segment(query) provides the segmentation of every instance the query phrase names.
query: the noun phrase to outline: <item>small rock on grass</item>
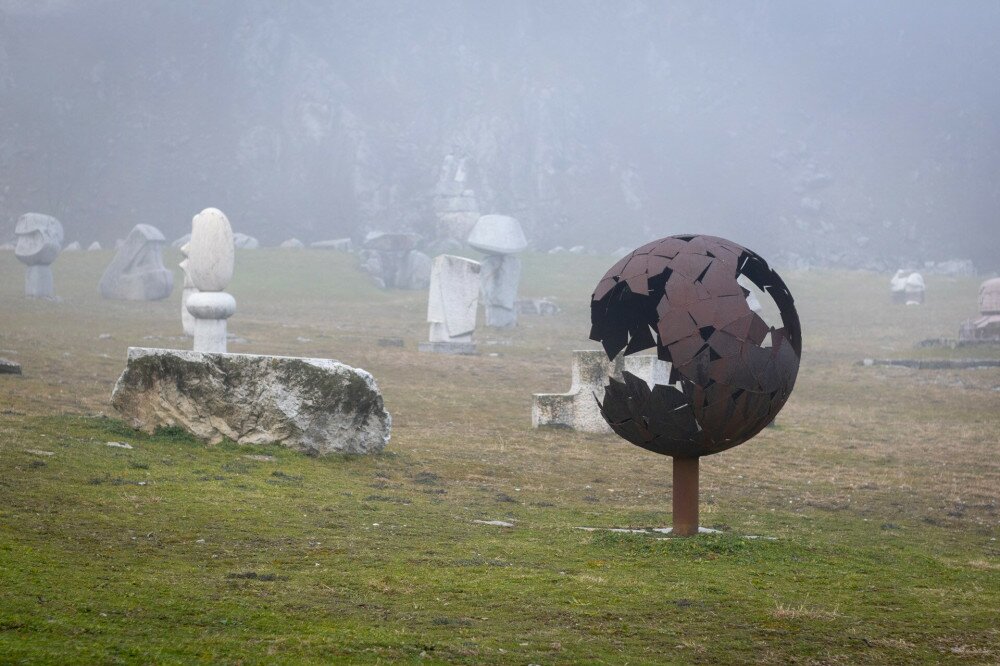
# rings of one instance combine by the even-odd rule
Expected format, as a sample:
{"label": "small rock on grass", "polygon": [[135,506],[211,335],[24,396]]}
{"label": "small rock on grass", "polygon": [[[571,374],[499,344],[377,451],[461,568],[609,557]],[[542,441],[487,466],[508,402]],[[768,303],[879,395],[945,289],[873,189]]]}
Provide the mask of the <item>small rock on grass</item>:
{"label": "small rock on grass", "polygon": [[244,455],[243,457],[246,459],[263,462],[273,462],[277,459],[275,457],[268,455],[263,455],[254,454],[250,455]]}
{"label": "small rock on grass", "polygon": [[21,365],[13,361],[4,358],[0,358],[0,374],[16,374],[18,375],[22,374]]}
{"label": "small rock on grass", "polygon": [[35,449],[26,449],[25,452],[33,455],[40,456],[52,456],[56,454],[53,452]]}
{"label": "small rock on grass", "polygon": [[106,446],[111,447],[127,449],[134,449],[129,443],[121,442],[110,441],[106,443]]}
{"label": "small rock on grass", "polygon": [[497,520],[491,520],[487,521],[481,520],[473,520],[473,523],[477,524],[511,528],[515,526],[513,523]]}

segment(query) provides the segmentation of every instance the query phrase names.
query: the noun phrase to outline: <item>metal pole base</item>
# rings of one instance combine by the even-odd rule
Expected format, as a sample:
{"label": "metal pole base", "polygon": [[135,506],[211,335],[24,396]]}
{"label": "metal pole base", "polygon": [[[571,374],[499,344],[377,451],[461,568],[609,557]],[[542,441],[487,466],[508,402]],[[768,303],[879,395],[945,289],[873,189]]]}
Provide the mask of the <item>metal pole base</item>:
{"label": "metal pole base", "polygon": [[672,534],[676,536],[692,536],[698,534],[699,524],[699,514],[698,510],[699,494],[699,458],[680,458],[674,457],[673,462],[673,487],[672,491],[673,525]]}

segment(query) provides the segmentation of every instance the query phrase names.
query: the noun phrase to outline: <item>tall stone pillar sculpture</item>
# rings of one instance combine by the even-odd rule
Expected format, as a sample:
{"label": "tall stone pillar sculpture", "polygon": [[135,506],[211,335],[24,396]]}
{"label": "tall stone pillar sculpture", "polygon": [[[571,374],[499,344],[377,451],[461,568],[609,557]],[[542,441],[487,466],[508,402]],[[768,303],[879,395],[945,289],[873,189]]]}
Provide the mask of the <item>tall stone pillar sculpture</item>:
{"label": "tall stone pillar sculpture", "polygon": [[15,251],[16,258],[26,265],[25,294],[30,298],[55,299],[52,274],[50,266],[55,260],[62,248],[64,234],[62,226],[56,218],[46,215],[34,213],[27,213],[18,220],[15,229],[17,240]]}
{"label": "tall stone pillar sculpture", "polygon": [[517,320],[516,300],[521,271],[521,260],[513,254],[524,251],[527,242],[519,222],[512,217],[501,215],[485,215],[480,217],[470,233],[467,241],[470,246],[487,254],[483,261],[480,276],[481,291],[486,317],[486,325],[495,328],[515,327]]}
{"label": "tall stone pillar sculpture", "polygon": [[193,218],[191,239],[182,250],[187,256],[187,272],[197,292],[189,295],[187,299],[187,310],[194,318],[194,351],[222,353],[227,352],[227,320],[236,310],[235,298],[224,292],[233,275],[235,256],[233,233],[229,221],[222,212],[214,208],[207,208]]}
{"label": "tall stone pillar sculpture", "polygon": [[478,304],[480,264],[472,260],[450,255],[438,255],[433,261],[431,272],[428,304],[429,342],[419,344],[420,351],[456,354],[476,354],[476,348],[472,338],[475,329]]}

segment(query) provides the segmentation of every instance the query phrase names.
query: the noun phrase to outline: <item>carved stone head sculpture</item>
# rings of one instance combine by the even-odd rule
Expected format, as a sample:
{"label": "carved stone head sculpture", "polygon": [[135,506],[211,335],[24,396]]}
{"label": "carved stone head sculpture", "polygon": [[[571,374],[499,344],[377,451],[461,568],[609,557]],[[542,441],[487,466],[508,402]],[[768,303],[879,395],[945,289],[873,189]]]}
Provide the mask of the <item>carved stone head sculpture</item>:
{"label": "carved stone head sculpture", "polygon": [[35,213],[28,213],[21,216],[16,225],[15,232],[17,239],[15,250],[16,257],[23,263],[30,266],[39,265],[49,265],[54,262],[62,248],[64,234],[62,225],[56,218],[46,215]]}
{"label": "carved stone head sculpture", "polygon": [[166,298],[171,294],[173,286],[173,273],[164,267],[162,259],[162,249],[165,239],[161,232],[151,225],[139,224],[134,227],[101,278],[99,289],[104,298],[128,300],[158,300]]}
{"label": "carved stone head sculpture", "polygon": [[27,266],[25,282],[25,294],[30,298],[50,299],[55,298],[50,264],[54,262],[62,248],[64,234],[62,226],[56,218],[46,215],[34,213],[29,213],[22,216],[18,221],[15,228],[17,239],[15,254],[18,260]]}

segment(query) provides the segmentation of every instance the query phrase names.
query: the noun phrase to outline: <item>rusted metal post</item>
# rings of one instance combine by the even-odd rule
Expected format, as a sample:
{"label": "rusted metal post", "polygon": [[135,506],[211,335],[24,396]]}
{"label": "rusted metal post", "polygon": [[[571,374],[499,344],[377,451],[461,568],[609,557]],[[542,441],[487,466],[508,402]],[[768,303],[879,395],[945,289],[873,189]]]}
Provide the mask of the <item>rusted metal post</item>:
{"label": "rusted metal post", "polygon": [[699,498],[699,457],[687,458],[673,457],[673,486],[672,495],[673,525],[672,534],[676,536],[691,536],[698,534],[699,522],[698,506]]}

